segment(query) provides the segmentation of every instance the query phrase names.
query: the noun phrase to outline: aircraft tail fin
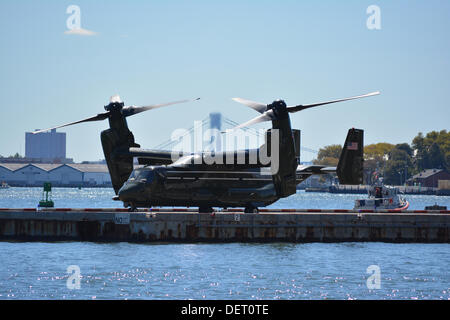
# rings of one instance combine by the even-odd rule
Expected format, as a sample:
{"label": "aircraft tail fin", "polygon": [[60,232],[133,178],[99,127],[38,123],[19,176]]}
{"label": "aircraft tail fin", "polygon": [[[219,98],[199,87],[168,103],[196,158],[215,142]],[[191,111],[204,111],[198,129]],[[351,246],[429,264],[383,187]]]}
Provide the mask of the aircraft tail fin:
{"label": "aircraft tail fin", "polygon": [[338,165],[336,171],[340,184],[344,184],[355,185],[363,184],[363,142],[363,135],[364,131],[360,129],[356,129],[352,128],[348,132],[346,140],[341,153]]}

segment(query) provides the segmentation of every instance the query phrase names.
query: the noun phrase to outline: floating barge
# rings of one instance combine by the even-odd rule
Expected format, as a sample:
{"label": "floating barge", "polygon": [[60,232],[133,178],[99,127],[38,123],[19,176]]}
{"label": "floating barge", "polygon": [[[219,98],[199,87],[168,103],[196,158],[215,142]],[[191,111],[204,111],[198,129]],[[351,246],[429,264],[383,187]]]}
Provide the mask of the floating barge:
{"label": "floating barge", "polygon": [[38,210],[30,207],[30,209],[0,209],[0,240],[7,241],[82,241],[105,242],[282,242],[361,242],[450,243],[450,210],[422,210],[397,212],[389,210],[362,210],[358,211],[348,210],[310,209],[298,210],[294,209],[264,210],[254,214],[244,213],[240,210],[221,211],[212,213],[199,213],[193,209],[151,209],[129,212],[125,209],[87,209],[47,208]]}

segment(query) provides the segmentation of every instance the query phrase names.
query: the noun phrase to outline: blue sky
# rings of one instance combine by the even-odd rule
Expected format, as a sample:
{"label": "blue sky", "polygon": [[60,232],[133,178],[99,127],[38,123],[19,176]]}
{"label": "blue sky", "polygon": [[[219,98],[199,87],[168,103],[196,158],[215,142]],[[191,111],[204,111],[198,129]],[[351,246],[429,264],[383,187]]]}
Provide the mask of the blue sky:
{"label": "blue sky", "polygon": [[[238,122],[244,122],[257,115],[255,111],[233,102],[230,98],[240,97],[268,103],[282,97],[290,105],[340,98],[380,90],[380,96],[307,110],[291,116],[292,126],[302,130],[302,145],[316,150],[325,145],[343,143],[348,127],[364,128],[366,144],[378,142],[409,143],[418,132],[449,129],[450,112],[448,98],[450,86],[449,1],[355,1],[105,1],[4,1],[0,1],[0,83],[2,102],[0,121],[1,132],[0,155],[24,154],[25,132],[81,119],[102,112],[110,96],[118,93],[127,104],[142,105],[198,97],[203,98],[199,102],[176,105],[130,117],[128,121],[138,143],[145,147],[150,148],[169,138],[172,131],[178,128],[189,128],[215,110]],[[106,121],[78,125],[61,130],[67,133],[67,156],[79,161],[103,159],[99,135],[109,125]],[[68,5],[78,5],[81,10],[81,27],[98,33],[94,36],[66,35],[67,10]],[[366,8],[375,4],[381,8],[381,30],[368,30]],[[310,160],[314,155],[305,153],[301,160]]]}

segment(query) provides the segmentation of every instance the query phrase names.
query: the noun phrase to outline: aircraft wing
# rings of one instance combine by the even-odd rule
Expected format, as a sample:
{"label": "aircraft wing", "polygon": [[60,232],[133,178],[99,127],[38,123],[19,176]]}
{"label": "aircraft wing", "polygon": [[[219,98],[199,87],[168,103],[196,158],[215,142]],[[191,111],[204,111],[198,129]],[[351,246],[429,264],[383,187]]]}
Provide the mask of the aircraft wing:
{"label": "aircraft wing", "polygon": [[363,163],[364,159],[363,148],[364,144],[363,135],[363,130],[352,128],[348,132],[339,160],[337,167],[329,167],[318,165],[298,165],[296,172],[296,181],[302,181],[313,174],[321,174],[336,173],[340,184],[357,185],[363,183]]}
{"label": "aircraft wing", "polygon": [[[187,157],[180,153],[179,156],[183,156],[182,162],[188,161],[189,162],[194,161],[194,157],[202,156],[202,163],[212,163],[216,159],[220,163],[226,164],[229,161],[233,167],[237,163],[238,166],[246,166],[238,164],[241,162],[248,164],[246,167],[262,167],[268,165],[263,165],[258,162],[258,163],[251,165],[250,159],[259,159],[259,149],[251,149],[249,150],[215,152],[217,153],[206,152],[196,153],[188,155]],[[125,150],[119,151],[120,155],[134,157],[138,159],[139,164],[146,165],[168,165],[174,163],[172,157],[173,155],[171,151],[157,150],[145,149],[132,147]]]}
{"label": "aircraft wing", "polygon": [[[132,147],[128,151],[123,153],[125,155],[134,157],[138,158],[139,164],[152,165],[165,165],[173,163],[172,158],[172,154],[170,151],[156,150],[136,148]],[[336,167],[332,167],[321,165],[298,165],[296,171],[296,175],[305,178],[311,175],[318,175],[323,174],[336,173]],[[236,157],[236,152],[231,152],[234,153]],[[226,152],[224,152],[225,157]],[[205,156],[204,154],[201,155]]]}
{"label": "aircraft wing", "polygon": [[166,165],[172,163],[172,153],[169,151],[157,150],[153,150],[137,148],[131,147],[126,153],[127,155],[138,158],[139,164],[152,165]]}
{"label": "aircraft wing", "polygon": [[297,167],[296,174],[299,175],[307,175],[320,174],[324,174],[335,173],[336,171],[336,167],[329,167],[322,165],[300,165]]}
{"label": "aircraft wing", "polygon": [[296,170],[296,183],[298,184],[310,177],[310,176],[315,175],[322,175],[332,173],[336,173],[336,167],[331,167],[320,165],[299,165]]}

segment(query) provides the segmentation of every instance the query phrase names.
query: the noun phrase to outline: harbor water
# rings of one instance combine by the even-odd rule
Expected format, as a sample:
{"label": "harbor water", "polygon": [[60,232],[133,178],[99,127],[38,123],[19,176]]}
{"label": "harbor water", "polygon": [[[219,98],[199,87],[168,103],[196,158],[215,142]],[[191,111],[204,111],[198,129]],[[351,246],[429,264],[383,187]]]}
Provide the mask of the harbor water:
{"label": "harbor water", "polygon": [[[282,243],[260,244],[237,243],[227,244],[144,244],[122,243],[64,242],[45,243],[38,242],[0,242],[0,299],[244,299],[248,300],[269,299],[450,299],[450,244],[337,243],[316,243],[296,244]],[[88,189],[54,188],[53,199],[57,208],[91,208],[122,207],[121,203],[112,201],[113,189]],[[268,208],[352,209],[355,199],[363,195],[316,193],[307,193],[300,191],[295,195],[281,200]],[[0,208],[36,207],[42,192],[42,188],[9,188],[0,191]],[[412,210],[435,204],[450,207],[450,196],[407,195]],[[79,271],[79,282],[74,281],[74,268]]]}

